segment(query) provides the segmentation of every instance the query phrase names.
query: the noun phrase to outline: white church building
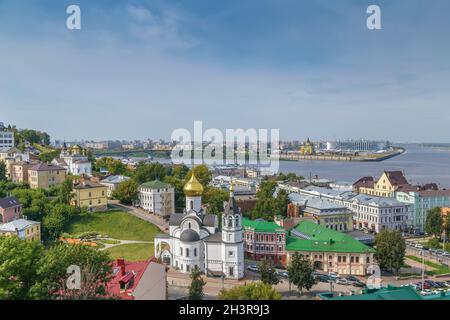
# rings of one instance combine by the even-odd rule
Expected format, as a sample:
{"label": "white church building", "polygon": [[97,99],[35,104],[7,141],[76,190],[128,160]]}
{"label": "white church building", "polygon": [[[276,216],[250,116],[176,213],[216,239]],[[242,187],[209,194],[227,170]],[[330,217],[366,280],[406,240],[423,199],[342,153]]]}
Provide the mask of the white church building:
{"label": "white church building", "polygon": [[169,223],[169,234],[160,234],[155,237],[155,256],[174,268],[184,273],[191,273],[196,266],[208,276],[219,276],[231,279],[240,279],[244,277],[244,257],[242,215],[235,201],[232,187],[230,193],[230,200],[224,204],[224,212],[222,216],[222,227],[220,231],[218,216],[207,214],[201,206],[203,187],[193,174],[190,180],[185,186],[184,190],[186,197],[186,207],[183,213],[172,214]]}

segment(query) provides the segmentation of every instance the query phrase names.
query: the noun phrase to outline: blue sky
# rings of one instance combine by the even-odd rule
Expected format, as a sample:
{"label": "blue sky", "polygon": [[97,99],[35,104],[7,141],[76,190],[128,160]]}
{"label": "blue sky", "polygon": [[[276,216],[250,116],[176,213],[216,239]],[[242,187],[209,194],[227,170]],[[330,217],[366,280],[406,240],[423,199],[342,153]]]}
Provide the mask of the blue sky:
{"label": "blue sky", "polygon": [[[356,138],[387,139],[397,141],[424,141],[449,142],[448,126],[450,119],[450,40],[449,0],[399,0],[382,1],[348,0],[230,0],[224,1],[202,0],[128,1],[0,0],[0,121],[15,124],[19,127],[41,129],[60,139],[118,139],[169,138],[174,128],[192,129],[194,120],[203,120],[205,128],[279,128],[282,139],[335,139]],[[366,9],[370,3],[381,6],[383,31],[369,31],[366,27]],[[82,31],[66,30],[66,7],[71,4],[79,4],[82,11]]]}

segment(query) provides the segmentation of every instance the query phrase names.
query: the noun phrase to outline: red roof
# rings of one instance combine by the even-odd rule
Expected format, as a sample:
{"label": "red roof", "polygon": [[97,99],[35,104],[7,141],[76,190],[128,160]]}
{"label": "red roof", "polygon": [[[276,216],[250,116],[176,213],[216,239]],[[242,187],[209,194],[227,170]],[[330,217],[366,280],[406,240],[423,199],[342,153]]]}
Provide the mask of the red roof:
{"label": "red roof", "polygon": [[[130,300],[134,299],[131,294],[134,290],[138,284],[142,276],[149,264],[152,260],[137,262],[117,261],[117,260],[113,262],[114,277],[108,284],[107,289],[111,296],[114,296],[124,300]],[[120,283],[125,284],[129,284],[126,290],[121,290]],[[123,265],[124,271],[123,275],[121,265]],[[134,281],[130,280],[134,279]]]}

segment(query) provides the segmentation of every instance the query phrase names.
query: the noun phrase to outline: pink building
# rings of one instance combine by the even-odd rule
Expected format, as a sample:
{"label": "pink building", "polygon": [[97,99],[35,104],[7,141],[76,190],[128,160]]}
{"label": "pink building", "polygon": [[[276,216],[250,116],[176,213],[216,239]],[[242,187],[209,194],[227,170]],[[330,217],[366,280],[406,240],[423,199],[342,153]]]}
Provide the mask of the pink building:
{"label": "pink building", "polygon": [[22,207],[18,200],[14,197],[8,197],[6,198],[0,198],[0,223],[7,223],[18,219],[22,217]]}

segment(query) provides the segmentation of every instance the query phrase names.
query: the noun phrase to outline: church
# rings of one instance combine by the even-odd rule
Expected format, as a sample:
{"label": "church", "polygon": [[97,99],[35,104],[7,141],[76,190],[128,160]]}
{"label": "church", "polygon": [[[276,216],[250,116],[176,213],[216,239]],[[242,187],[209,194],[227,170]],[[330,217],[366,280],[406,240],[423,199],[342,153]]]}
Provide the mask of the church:
{"label": "church", "polygon": [[191,273],[196,266],[208,276],[223,277],[229,279],[240,279],[244,277],[244,255],[243,238],[242,215],[236,203],[233,192],[233,187],[230,188],[230,200],[224,203],[224,211],[222,216],[221,231],[219,227],[219,216],[207,214],[202,206],[203,187],[193,173],[191,178],[184,188],[186,199],[186,206],[184,212],[172,214],[169,223],[169,234],[160,234],[155,237],[155,257],[160,258],[165,264],[169,265],[183,273]]}

